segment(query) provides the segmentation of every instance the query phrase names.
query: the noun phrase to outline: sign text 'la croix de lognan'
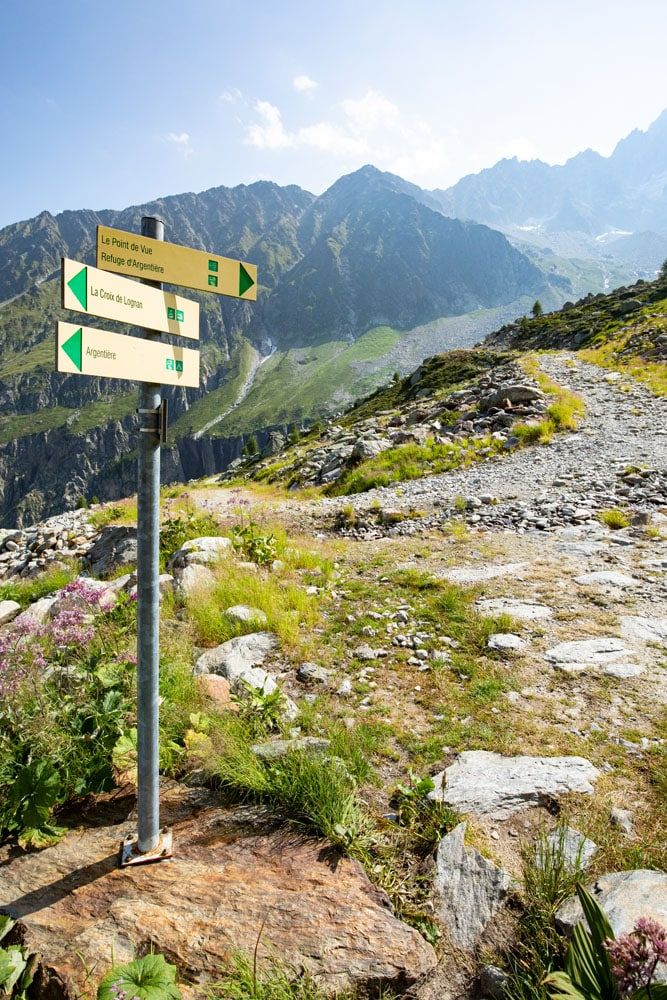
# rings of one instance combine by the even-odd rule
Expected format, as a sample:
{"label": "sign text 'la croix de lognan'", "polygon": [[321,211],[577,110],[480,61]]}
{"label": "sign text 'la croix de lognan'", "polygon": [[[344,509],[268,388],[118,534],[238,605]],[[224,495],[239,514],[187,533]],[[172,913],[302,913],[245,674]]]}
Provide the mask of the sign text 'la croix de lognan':
{"label": "sign text 'la croix de lognan'", "polygon": [[257,297],[257,266],[252,264],[171,243],[165,242],[100,225],[97,229],[97,268],[140,278],[179,285],[208,292],[254,301]]}
{"label": "sign text 'la croix de lognan'", "polygon": [[199,303],[97,268],[62,258],[62,307],[73,311],[83,312],[103,318],[131,324],[156,331],[169,333],[195,340],[199,340]]}

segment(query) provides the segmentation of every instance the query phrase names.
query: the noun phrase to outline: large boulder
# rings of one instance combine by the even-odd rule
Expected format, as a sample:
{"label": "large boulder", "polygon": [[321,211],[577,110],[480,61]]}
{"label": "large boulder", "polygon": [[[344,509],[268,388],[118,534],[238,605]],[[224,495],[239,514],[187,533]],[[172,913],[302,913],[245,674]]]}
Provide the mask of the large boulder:
{"label": "large boulder", "polygon": [[433,889],[435,912],[446,928],[454,946],[468,950],[475,946],[495,914],[502,906],[510,893],[513,885],[512,877],[489,861],[473,848],[466,848],[464,840],[467,823],[462,822],[441,840],[436,854],[436,875]]}
{"label": "large boulder", "polygon": [[137,561],[137,528],[132,526],[112,525],[103,528],[98,538],[84,558],[84,565],[91,574],[96,577],[106,577],[117,568],[123,566],[135,566]]}
{"label": "large boulder", "polygon": [[461,812],[494,820],[502,820],[527,807],[547,804],[553,799],[571,792],[593,794],[593,786],[600,773],[587,759],[574,756],[548,757],[517,756],[508,757],[488,751],[466,751],[458,755],[453,764],[434,778],[435,788],[428,794],[431,799],[440,799]]}
{"label": "large boulder", "polygon": [[[264,814],[248,807],[221,808],[210,791],[172,787],[162,791],[162,820],[172,827],[176,861],[118,869],[118,846],[136,823],[120,817],[69,833],[57,846],[11,858],[5,855],[0,870],[0,908],[20,920],[19,933],[28,950],[44,956],[38,978],[43,996],[81,996],[90,991],[90,969],[98,977],[113,963],[124,964],[154,945],[179,967],[186,1000],[201,995],[229,964],[233,953],[257,954],[261,968],[276,956],[295,969],[307,969],[329,993],[349,990],[376,994],[387,988],[400,994],[436,967],[436,953],[417,931],[395,918],[386,894],[372,885],[359,863],[336,853],[328,843],[289,829],[269,827]],[[119,811],[120,799],[101,815]],[[124,817],[134,803],[126,797]]]}
{"label": "large boulder", "polygon": [[169,563],[171,567],[181,568],[192,565],[201,565],[208,566],[216,564],[224,554],[230,551],[232,547],[231,540],[225,536],[204,536],[186,541],[172,556]]}
{"label": "large boulder", "polygon": [[502,385],[480,399],[480,410],[488,410],[497,407],[502,407],[506,400],[512,405],[531,402],[545,397],[537,385],[513,383]]}
{"label": "large boulder", "polygon": [[212,571],[203,565],[193,564],[177,570],[175,570],[173,586],[176,594],[183,597],[190,597],[210,588],[214,586],[216,582],[216,578]]}

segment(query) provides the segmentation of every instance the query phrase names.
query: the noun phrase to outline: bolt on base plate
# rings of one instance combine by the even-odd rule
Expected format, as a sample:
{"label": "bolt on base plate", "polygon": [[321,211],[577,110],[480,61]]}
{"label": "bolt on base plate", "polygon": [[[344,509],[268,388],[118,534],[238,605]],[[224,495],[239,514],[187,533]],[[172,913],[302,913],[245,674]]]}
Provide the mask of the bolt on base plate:
{"label": "bolt on base plate", "polygon": [[121,844],[120,851],[120,867],[152,863],[172,858],[173,837],[171,828],[165,827],[160,832],[158,842],[153,850],[146,852],[138,852],[138,837],[137,833],[128,835]]}

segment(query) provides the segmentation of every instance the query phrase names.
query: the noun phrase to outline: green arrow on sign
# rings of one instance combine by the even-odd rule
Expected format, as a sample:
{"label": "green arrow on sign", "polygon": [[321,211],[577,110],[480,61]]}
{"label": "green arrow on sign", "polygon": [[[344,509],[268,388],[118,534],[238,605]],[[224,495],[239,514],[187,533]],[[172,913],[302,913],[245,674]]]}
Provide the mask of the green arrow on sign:
{"label": "green arrow on sign", "polygon": [[80,328],[60,346],[81,373],[82,370],[82,329]]}
{"label": "green arrow on sign", "polygon": [[242,296],[249,289],[253,286],[255,282],[243,265],[243,263],[239,263],[239,296]]}
{"label": "green arrow on sign", "polygon": [[72,277],[68,283],[68,286],[79,302],[83,309],[87,311],[87,268],[83,266],[82,270]]}

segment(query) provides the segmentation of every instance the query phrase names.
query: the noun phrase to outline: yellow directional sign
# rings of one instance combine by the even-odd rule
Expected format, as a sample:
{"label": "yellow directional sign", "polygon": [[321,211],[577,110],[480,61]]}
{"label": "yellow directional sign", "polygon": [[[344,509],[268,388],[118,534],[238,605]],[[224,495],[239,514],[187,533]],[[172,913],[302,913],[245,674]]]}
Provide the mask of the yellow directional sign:
{"label": "yellow directional sign", "polygon": [[224,295],[255,301],[257,297],[257,266],[217,255],[103,226],[97,226],[97,266],[102,269],[141,278],[160,281]]}
{"label": "yellow directional sign", "polygon": [[153,383],[197,387],[199,383],[199,351],[152,340],[127,336],[64,322],[58,322],[56,334],[56,370],[62,373],[105,377]]}
{"label": "yellow directional sign", "polygon": [[152,330],[170,333],[192,339],[199,340],[199,303],[184,298],[75,261],[62,258],[62,306],[73,311],[88,313],[100,317],[140,326]]}

